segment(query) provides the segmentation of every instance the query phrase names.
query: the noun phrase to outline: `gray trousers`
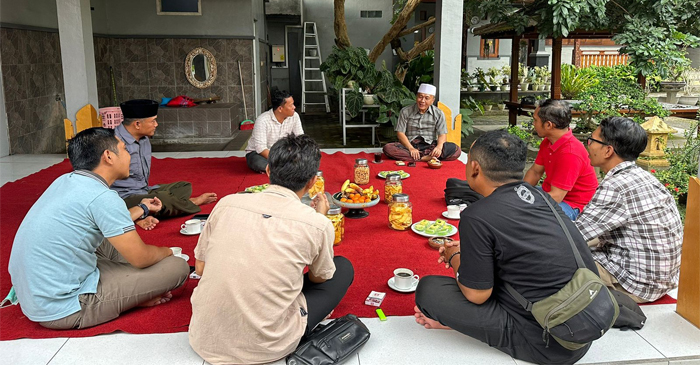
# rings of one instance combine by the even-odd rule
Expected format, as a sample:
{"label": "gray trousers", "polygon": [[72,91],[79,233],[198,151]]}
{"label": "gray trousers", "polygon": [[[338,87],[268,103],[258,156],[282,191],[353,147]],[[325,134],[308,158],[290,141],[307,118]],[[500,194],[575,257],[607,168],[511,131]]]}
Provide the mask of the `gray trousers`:
{"label": "gray trousers", "polygon": [[98,258],[97,265],[100,275],[96,294],[79,294],[80,311],[58,320],[43,322],[38,323],[44,327],[52,329],[80,329],[95,326],[112,320],[118,317],[121,313],[183,285],[189,274],[189,267],[186,261],[178,257],[170,256],[153,265],[143,269],[136,268],[129,264],[109,242],[105,239],[96,252]]}
{"label": "gray trousers", "polygon": [[259,154],[254,151],[246,153],[246,161],[249,168],[254,171],[261,173],[265,173],[268,162],[266,158]]}
{"label": "gray trousers", "polygon": [[535,320],[525,318],[517,313],[509,311],[492,296],[483,304],[477,305],[468,301],[464,296],[454,277],[438,276],[426,276],[421,279],[418,285],[415,298],[417,306],[425,316],[468,336],[481,341],[517,359],[540,364],[572,364],[579,360],[590,349],[590,344],[578,350],[572,351],[565,349],[554,340],[550,339],[548,348],[542,339],[543,330]]}

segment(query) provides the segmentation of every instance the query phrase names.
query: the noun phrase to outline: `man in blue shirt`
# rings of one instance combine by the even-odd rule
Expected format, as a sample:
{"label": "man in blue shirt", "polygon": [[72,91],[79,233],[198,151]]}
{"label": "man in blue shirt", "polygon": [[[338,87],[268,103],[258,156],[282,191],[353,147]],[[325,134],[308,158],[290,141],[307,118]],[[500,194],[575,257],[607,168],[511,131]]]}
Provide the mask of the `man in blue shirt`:
{"label": "man in blue shirt", "polygon": [[23,313],[31,320],[51,329],[70,329],[91,327],[117,318],[122,312],[137,306],[151,306],[168,302],[172,296],[169,291],[182,285],[190,272],[187,263],[179,257],[172,257],[171,249],[144,244],[134,228],[133,220],[152,207],[137,206],[129,210],[116,192],[109,190],[109,185],[129,174],[130,156],[123,142],[116,138],[113,131],[105,128],[90,128],[79,133],[68,144],[68,154],[74,171],[56,179],[29,210],[18,230],[11,251],[8,269]]}
{"label": "man in blue shirt", "polygon": [[156,197],[162,202],[163,208],[153,217],[144,216],[142,220],[137,220],[137,224],[146,230],[154,228],[158,222],[158,218],[178,216],[201,212],[200,205],[215,202],[217,197],[215,193],[205,193],[196,197],[192,197],[192,187],[190,183],[185,181],[149,186],[152,153],[150,139],[154,134],[158,125],[157,121],[158,103],[154,101],[145,99],[126,101],[120,105],[124,116],[124,121],[115,128],[115,135],[125,143],[127,151],[131,156],[129,173],[125,178],[118,180],[111,186],[126,203],[128,208],[136,206],[142,199]]}

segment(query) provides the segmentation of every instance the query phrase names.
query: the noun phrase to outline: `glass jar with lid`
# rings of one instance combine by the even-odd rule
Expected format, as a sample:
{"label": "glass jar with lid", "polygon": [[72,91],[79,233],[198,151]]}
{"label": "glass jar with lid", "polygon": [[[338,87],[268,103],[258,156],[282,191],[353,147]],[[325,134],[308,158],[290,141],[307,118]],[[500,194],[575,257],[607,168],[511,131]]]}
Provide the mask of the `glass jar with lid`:
{"label": "glass jar with lid", "polygon": [[335,234],[334,245],[338,245],[344,237],[344,228],[345,218],[341,211],[341,207],[333,206],[328,211],[326,215],[331,221],[333,225]]}
{"label": "glass jar with lid", "polygon": [[317,171],[316,175],[317,179],[314,185],[309,191],[309,197],[314,197],[318,195],[319,194],[324,194],[325,192],[325,179],[324,179],[322,171]]}
{"label": "glass jar with lid", "polygon": [[390,204],[393,200],[393,195],[402,193],[402,182],[400,174],[387,174],[386,178],[384,190],[384,199],[385,203]]}
{"label": "glass jar with lid", "polygon": [[370,169],[369,168],[367,159],[363,158],[359,158],[355,160],[354,171],[354,182],[359,185],[369,184]]}
{"label": "glass jar with lid", "polygon": [[412,204],[409,200],[409,196],[405,194],[395,194],[392,198],[393,201],[389,204],[389,215],[388,219],[390,228],[401,231],[409,229],[412,224]]}

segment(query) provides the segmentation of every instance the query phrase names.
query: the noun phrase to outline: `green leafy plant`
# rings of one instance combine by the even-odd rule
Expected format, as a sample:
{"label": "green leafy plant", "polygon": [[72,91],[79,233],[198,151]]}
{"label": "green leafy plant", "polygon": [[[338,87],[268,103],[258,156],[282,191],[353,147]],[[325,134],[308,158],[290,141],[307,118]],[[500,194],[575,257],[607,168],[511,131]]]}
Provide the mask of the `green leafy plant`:
{"label": "green leafy plant", "polygon": [[577,99],[582,92],[596,85],[598,81],[593,73],[589,72],[585,72],[571,64],[562,64],[561,69],[561,91],[563,99]]}
{"label": "green leafy plant", "polygon": [[477,111],[481,116],[485,113],[482,105],[472,97],[470,96],[461,101],[460,106],[460,113],[462,116],[462,124],[461,133],[464,137],[470,135],[474,133],[473,128],[473,124],[474,122],[471,116]]}
{"label": "green leafy plant", "polygon": [[525,123],[520,126],[516,125],[507,127],[507,132],[516,136],[525,142],[532,147],[539,148],[541,142],[541,138],[534,133],[534,129],[533,120]]}
{"label": "green leafy plant", "polygon": [[693,131],[697,131],[700,123],[700,113],[697,120],[685,133],[686,143],[680,148],[666,148],[665,152],[670,165],[667,170],[652,170],[650,171],[669,191],[678,202],[679,197],[687,195],[690,176],[696,176],[698,172],[698,163],[700,155],[700,137]]}
{"label": "green leafy plant", "polygon": [[320,69],[328,79],[335,91],[339,92],[342,88],[346,87],[349,81],[355,81],[356,86],[372,85],[377,76],[377,71],[375,65],[369,59],[365,50],[359,47],[348,47],[343,49],[333,46],[333,50],[321,65]]}
{"label": "green leafy plant", "polygon": [[421,83],[427,83],[432,84],[434,72],[434,51],[430,50],[410,61],[408,67],[403,83],[411,92],[416,93]]}
{"label": "green leafy plant", "polygon": [[634,69],[628,66],[622,65],[611,67],[593,67],[598,84],[580,93],[578,97],[582,101],[573,108],[581,112],[581,117],[574,132],[581,133],[586,133],[594,130],[602,119],[613,116],[627,115],[639,123],[643,123],[646,117],[653,116],[665,117],[671,114],[655,99],[647,99],[644,91],[633,76]]}

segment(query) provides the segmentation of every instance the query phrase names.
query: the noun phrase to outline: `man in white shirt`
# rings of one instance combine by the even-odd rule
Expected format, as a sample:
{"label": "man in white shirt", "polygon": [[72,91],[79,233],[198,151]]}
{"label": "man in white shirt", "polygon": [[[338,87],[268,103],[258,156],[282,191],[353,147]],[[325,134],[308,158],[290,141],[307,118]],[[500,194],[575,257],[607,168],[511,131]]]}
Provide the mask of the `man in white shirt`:
{"label": "man in white shirt", "polygon": [[252,135],[248,142],[246,150],[246,160],[247,164],[252,170],[260,173],[264,173],[268,163],[268,158],[269,150],[276,141],[290,134],[300,135],[304,133],[299,115],[295,111],[294,98],[286,91],[274,90],[271,98],[272,108],[262,114],[256,119]]}

